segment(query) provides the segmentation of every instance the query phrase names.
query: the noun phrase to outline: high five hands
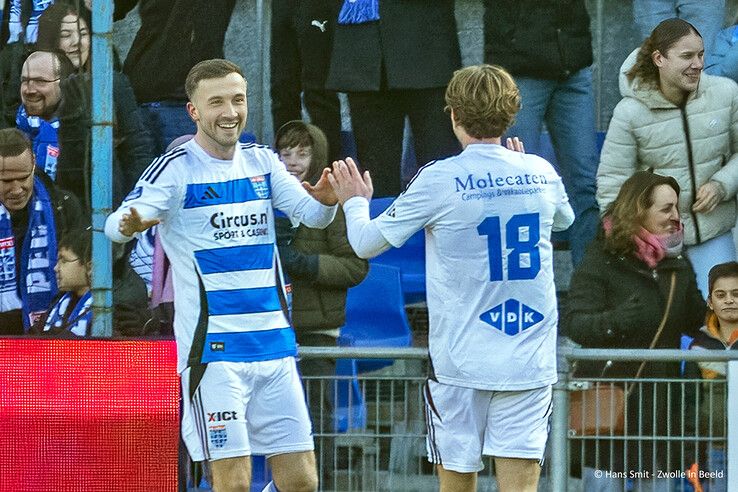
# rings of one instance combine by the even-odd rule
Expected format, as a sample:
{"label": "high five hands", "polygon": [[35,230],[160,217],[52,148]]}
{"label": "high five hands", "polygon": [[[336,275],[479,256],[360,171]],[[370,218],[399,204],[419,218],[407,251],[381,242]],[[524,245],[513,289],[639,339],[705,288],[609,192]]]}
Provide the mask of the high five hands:
{"label": "high five hands", "polygon": [[[321,181],[325,176],[332,186],[338,201],[342,204],[354,196],[362,196],[370,201],[373,194],[373,187],[371,177],[369,171],[360,172],[355,162],[350,157],[345,160],[339,160],[334,162],[332,172],[330,172],[326,169],[321,177]],[[509,150],[522,153],[525,153],[523,141],[516,137],[506,139],[505,145]]]}
{"label": "high five hands", "polygon": [[332,172],[328,174],[327,178],[334,190],[339,202],[343,204],[352,197],[361,196],[370,201],[373,194],[373,187],[371,177],[368,170],[361,174],[352,158],[349,157],[345,160],[339,160],[334,162]]}
{"label": "high five hands", "polygon": [[319,180],[313,185],[306,181],[302,182],[303,188],[315,199],[324,205],[331,206],[336,204],[338,200],[334,189],[329,182],[329,178],[331,173],[331,168],[326,167],[323,171]]}

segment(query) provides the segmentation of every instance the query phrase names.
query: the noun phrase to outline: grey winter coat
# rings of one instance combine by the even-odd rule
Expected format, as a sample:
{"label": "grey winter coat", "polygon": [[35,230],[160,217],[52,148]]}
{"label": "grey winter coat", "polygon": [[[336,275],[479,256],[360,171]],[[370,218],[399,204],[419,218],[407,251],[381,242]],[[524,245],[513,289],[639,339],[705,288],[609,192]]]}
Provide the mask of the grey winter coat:
{"label": "grey winter coat", "polygon": [[[636,171],[647,170],[674,177],[682,188],[679,200],[680,215],[684,224],[686,245],[699,244],[729,231],[736,222],[736,194],[738,190],[738,83],[725,78],[702,74],[698,89],[690,95],[685,106],[681,108],[666,99],[658,88],[639,83],[637,78],[630,84],[624,74],[633,65],[635,52],[622,64],[620,76],[620,88],[623,98],[615,108],[602,151],[597,177],[597,198],[602,212],[616,197],[622,184]],[[698,189],[710,180],[718,181],[727,193],[725,199],[710,213],[693,213],[691,209]]]}

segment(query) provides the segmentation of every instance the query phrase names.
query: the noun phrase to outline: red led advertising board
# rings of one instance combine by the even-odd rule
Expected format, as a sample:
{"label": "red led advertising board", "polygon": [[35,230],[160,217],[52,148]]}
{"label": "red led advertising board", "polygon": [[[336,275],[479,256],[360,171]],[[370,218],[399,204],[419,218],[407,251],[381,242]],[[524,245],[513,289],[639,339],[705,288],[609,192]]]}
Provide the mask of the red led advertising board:
{"label": "red led advertising board", "polygon": [[56,491],[105,492],[161,491],[174,492],[176,488],[179,421],[179,383],[176,371],[176,355],[174,341],[51,340],[11,338],[0,338],[0,492],[33,492]]}

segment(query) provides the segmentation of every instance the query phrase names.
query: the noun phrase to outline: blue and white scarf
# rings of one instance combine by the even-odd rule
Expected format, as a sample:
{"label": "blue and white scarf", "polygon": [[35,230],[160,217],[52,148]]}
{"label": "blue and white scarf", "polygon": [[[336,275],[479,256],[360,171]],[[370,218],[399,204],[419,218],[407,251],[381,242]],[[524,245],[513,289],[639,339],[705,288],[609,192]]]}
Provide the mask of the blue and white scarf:
{"label": "blue and white scarf", "polygon": [[65,315],[69,310],[73,296],[71,292],[66,292],[53,307],[50,311],[44,326],[44,331],[65,329],[70,331],[74,334],[82,337],[89,336],[92,323],[92,317],[93,313],[92,306],[93,299],[89,289],[84,295],[79,298],[64,322]]}
{"label": "blue and white scarf", "polygon": [[343,25],[360,24],[380,20],[379,9],[379,0],[344,0],[344,2],[338,16],[338,24]]}
{"label": "blue and white scarf", "polygon": [[[32,0],[32,11],[29,17],[24,38],[25,43],[30,44],[37,42],[38,30],[38,22],[41,15],[48,7],[54,3],[54,0]],[[20,41],[20,35],[23,31],[22,20],[22,0],[11,0],[9,19],[10,37],[9,35],[8,43]]]}
{"label": "blue and white scarf", "polygon": [[58,118],[47,121],[37,116],[29,116],[26,111],[25,107],[21,104],[16,115],[16,122],[17,128],[26,134],[33,143],[33,150],[37,163],[52,180],[56,181],[57,165],[59,153],[58,132],[60,124]]}
{"label": "blue and white scarf", "polygon": [[24,328],[27,332],[31,325],[47,310],[57,293],[57,285],[54,269],[57,258],[57,242],[52,202],[46,188],[38,177],[34,177],[34,191],[28,205],[28,226],[21,250],[20,267],[20,278],[16,278],[16,253],[15,240],[9,211],[0,202],[0,313],[22,308]]}

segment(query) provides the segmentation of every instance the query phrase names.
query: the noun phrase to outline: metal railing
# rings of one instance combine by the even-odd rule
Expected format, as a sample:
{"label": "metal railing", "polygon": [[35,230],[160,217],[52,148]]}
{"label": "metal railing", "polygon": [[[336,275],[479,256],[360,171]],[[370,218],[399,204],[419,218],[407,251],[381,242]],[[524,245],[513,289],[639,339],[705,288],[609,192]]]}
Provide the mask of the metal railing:
{"label": "metal railing", "polygon": [[[700,406],[727,408],[725,415],[738,415],[738,352],[718,351],[562,349],[559,354],[559,381],[554,387],[554,405],[548,451],[539,490],[552,491],[587,490],[587,480],[613,478],[623,490],[657,490],[666,483],[652,478],[670,477],[671,490],[692,490],[688,484],[690,465],[697,462],[702,467],[698,473],[706,490],[738,490],[738,454],[726,450],[738,448],[737,419],[728,419],[724,429],[714,429],[713,420],[701,421]],[[302,360],[321,359],[395,359],[395,364],[379,371],[341,376],[331,374],[303,376],[304,383],[313,414],[316,448],[321,478],[321,490],[359,491],[382,490],[422,491],[438,488],[433,468],[426,460],[424,409],[422,387],[425,382],[427,353],[426,349],[377,349],[302,347],[300,353]],[[580,436],[571,432],[569,418],[569,393],[597,381],[618,385],[629,381],[635,383],[631,406],[647,401],[645,393],[665,394],[678,404],[658,400],[652,408],[631,407],[639,413],[637,428],[626,426],[623,435]],[[593,360],[671,362],[728,361],[728,377],[724,379],[679,378],[659,379],[574,378],[569,371],[569,362]],[[481,473],[478,490],[496,490],[491,459],[485,458],[485,470]],[[598,468],[588,470],[582,465],[592,454],[610,448],[607,462],[597,461]],[[643,421],[673,420],[682,424],[666,428],[666,432],[644,427]],[[666,462],[662,464],[648,455],[651,447],[663,448]],[[618,460],[636,464],[618,467]],[[717,397],[725,399],[717,405]]]}

